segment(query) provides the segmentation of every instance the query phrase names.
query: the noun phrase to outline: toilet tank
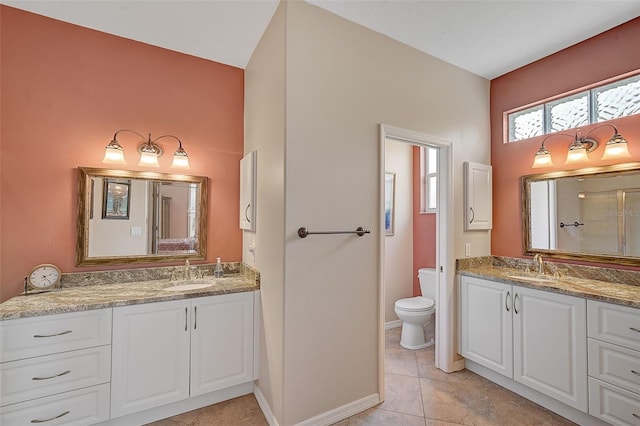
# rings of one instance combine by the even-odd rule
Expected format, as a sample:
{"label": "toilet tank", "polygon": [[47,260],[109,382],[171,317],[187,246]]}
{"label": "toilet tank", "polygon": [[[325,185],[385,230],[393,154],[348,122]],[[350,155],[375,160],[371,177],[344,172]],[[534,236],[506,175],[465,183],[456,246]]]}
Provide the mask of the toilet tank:
{"label": "toilet tank", "polygon": [[435,302],[436,298],[436,270],[432,268],[420,268],[418,271],[418,275],[420,286],[422,296],[430,299]]}

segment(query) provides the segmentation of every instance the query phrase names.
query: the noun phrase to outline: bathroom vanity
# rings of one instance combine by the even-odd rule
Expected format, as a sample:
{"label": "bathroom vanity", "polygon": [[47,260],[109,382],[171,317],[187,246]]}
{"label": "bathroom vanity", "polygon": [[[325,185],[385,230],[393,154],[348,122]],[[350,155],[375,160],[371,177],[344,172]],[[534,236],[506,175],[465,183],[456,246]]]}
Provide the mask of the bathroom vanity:
{"label": "bathroom vanity", "polygon": [[598,424],[600,420],[617,425],[640,425],[640,285],[609,283],[590,279],[531,274],[509,267],[497,267],[487,263],[459,269],[459,353],[465,357],[467,368],[544,406],[580,424]]}
{"label": "bathroom vanity", "polygon": [[86,425],[91,424],[119,425],[142,424],[198,408],[252,392],[257,373],[255,358],[257,309],[259,297],[259,278],[237,274],[218,279],[206,278],[198,282],[213,281],[211,286],[192,290],[174,290],[176,283],[162,280],[64,288],[60,291],[16,297],[0,305],[0,376],[1,388],[0,424],[12,425],[37,423]]}

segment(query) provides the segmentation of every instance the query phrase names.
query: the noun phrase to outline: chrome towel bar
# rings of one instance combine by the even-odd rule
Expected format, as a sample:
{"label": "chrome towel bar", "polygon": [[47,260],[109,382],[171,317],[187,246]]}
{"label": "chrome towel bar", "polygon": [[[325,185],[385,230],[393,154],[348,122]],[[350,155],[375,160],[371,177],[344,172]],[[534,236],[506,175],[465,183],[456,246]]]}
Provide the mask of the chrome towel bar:
{"label": "chrome towel bar", "polygon": [[366,230],[362,227],[358,227],[355,231],[310,231],[305,227],[302,227],[298,229],[298,236],[301,238],[305,238],[309,235],[318,234],[357,234],[358,236],[362,236],[371,232],[370,230]]}

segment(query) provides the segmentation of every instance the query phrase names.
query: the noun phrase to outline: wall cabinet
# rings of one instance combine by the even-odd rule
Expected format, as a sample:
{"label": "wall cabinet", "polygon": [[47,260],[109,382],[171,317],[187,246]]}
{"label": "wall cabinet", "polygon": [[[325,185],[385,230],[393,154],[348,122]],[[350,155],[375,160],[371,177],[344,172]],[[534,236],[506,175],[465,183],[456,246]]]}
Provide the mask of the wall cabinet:
{"label": "wall cabinet", "polygon": [[488,230],[492,229],[492,170],[491,166],[469,162],[464,162],[464,201],[465,215],[464,230]]}
{"label": "wall cabinet", "polygon": [[640,424],[640,310],[634,308],[615,305],[602,302],[589,300],[587,305],[588,313],[588,340],[589,410],[590,414],[612,424],[636,426]]}
{"label": "wall cabinet", "polygon": [[167,404],[253,380],[253,292],[232,294],[114,308],[113,319],[113,348],[111,417],[116,417]]}
{"label": "wall cabinet", "polygon": [[240,228],[245,230],[256,231],[256,226],[255,220],[256,214],[256,163],[257,151],[252,151],[240,160],[240,220]]}
{"label": "wall cabinet", "polygon": [[557,400],[587,413],[586,301],[580,298],[500,283],[472,277],[460,276],[460,353],[465,357]]}
{"label": "wall cabinet", "polygon": [[81,425],[92,424],[109,419],[109,397],[111,369],[111,329],[112,309],[102,309],[41,317],[27,318],[3,321],[0,330],[0,424],[13,425],[39,423]]}

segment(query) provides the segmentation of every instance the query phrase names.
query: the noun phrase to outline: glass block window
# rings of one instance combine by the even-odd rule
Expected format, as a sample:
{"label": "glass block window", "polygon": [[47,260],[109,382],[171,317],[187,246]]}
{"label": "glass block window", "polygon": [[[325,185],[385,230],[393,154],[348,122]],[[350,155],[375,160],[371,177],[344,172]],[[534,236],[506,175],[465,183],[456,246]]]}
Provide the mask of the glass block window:
{"label": "glass block window", "polygon": [[542,135],[544,134],[544,106],[540,105],[532,108],[514,113],[509,115],[509,141],[520,140]]}
{"label": "glass block window", "polygon": [[578,127],[584,126],[589,124],[589,91],[572,96],[564,98],[545,104],[546,122],[548,126],[545,133],[561,131]]}
{"label": "glass block window", "polygon": [[564,131],[584,126],[640,113],[640,74],[575,94],[566,96],[525,109],[508,114],[508,142],[513,142],[555,132]]}
{"label": "glass block window", "polygon": [[596,121],[601,122],[640,113],[640,75],[611,84],[593,90],[596,115]]}

